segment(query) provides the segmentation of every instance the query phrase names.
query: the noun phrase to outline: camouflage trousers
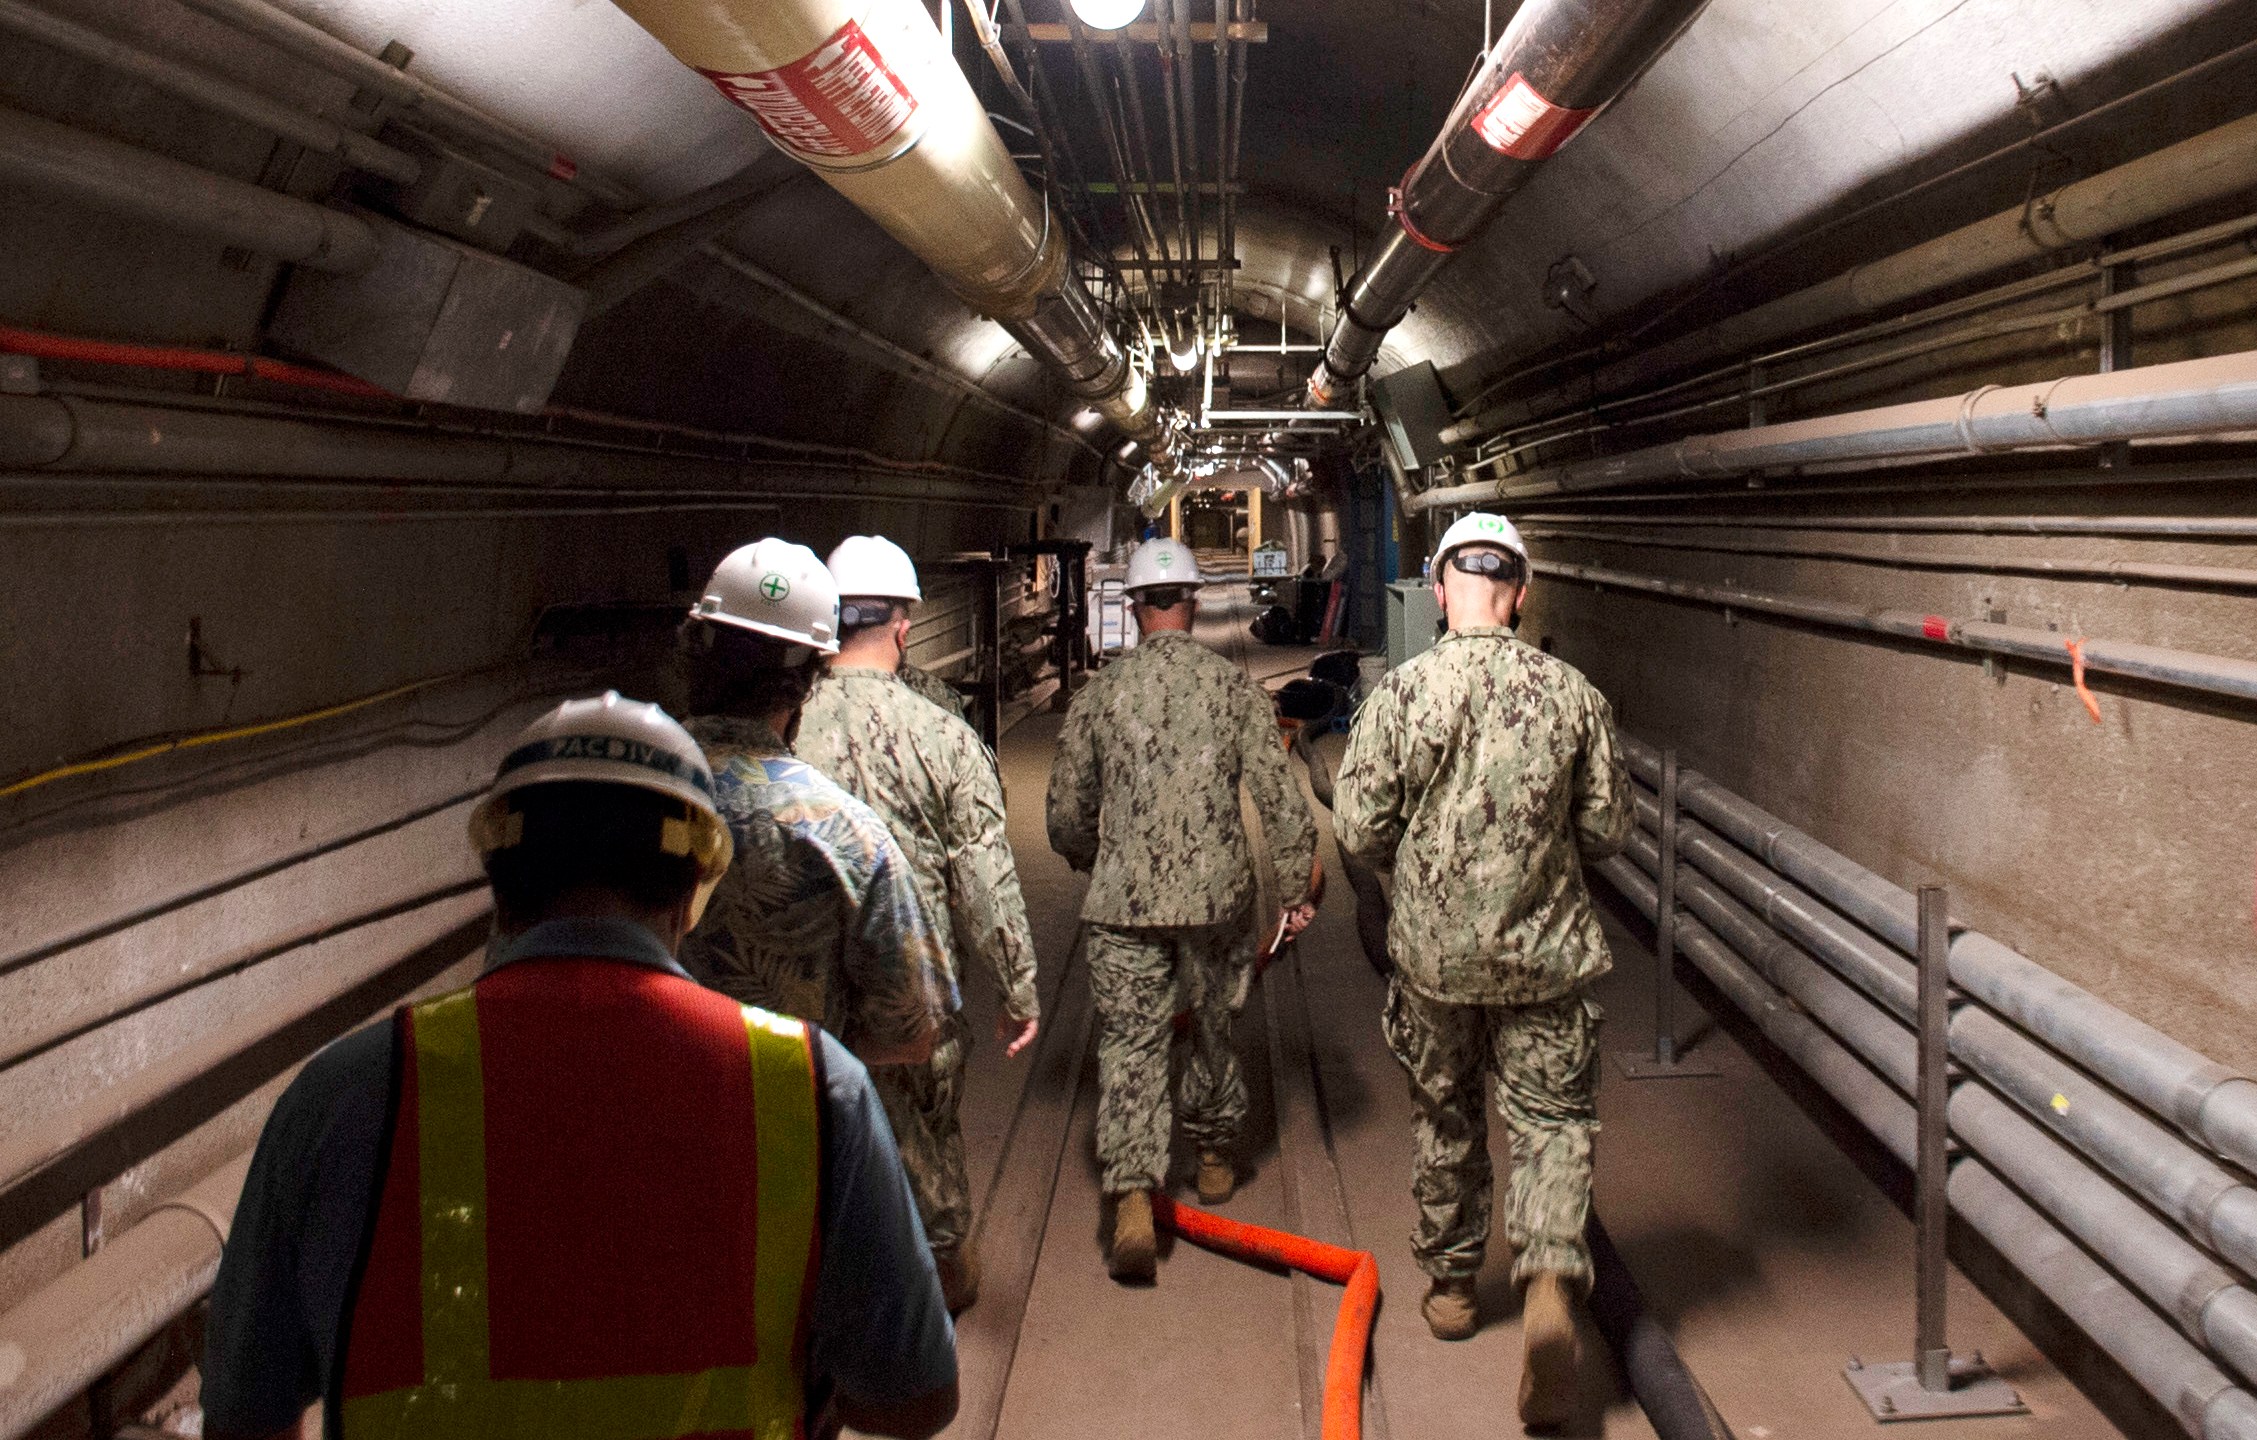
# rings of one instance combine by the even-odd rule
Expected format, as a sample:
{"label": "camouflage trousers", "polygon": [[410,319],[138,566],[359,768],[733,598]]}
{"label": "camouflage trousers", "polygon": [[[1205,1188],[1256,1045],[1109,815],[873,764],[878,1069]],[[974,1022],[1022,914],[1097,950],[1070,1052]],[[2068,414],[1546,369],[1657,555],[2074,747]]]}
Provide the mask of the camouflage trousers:
{"label": "camouflage trousers", "polygon": [[[1179,1116],[1187,1138],[1201,1149],[1227,1151],[1234,1145],[1249,1103],[1232,1036],[1238,978],[1253,957],[1251,938],[1243,922],[1215,926],[1130,928],[1087,924],[1085,946],[1098,1021],[1099,1096],[1095,1139],[1103,1192],[1109,1196],[1162,1187],[1167,1178],[1173,1123]],[[1171,1092],[1173,1020],[1179,1006],[1190,1010],[1190,1026]]]}
{"label": "camouflage trousers", "polygon": [[972,1208],[960,1114],[965,1065],[972,1037],[960,1013],[944,1024],[930,1058],[922,1064],[873,1066],[870,1071],[878,1097],[891,1126],[927,1242],[936,1254],[956,1250],[971,1235]]}
{"label": "camouflage trousers", "polygon": [[1472,1276],[1482,1265],[1491,1223],[1493,1174],[1488,1144],[1487,1089],[1492,1085],[1513,1140],[1514,1164],[1506,1195],[1506,1233],[1518,1253],[1512,1277],[1521,1283],[1537,1273],[1554,1272],[1587,1286],[1592,1270],[1584,1232],[1589,1212],[1598,1071],[1599,1007],[1579,994],[1526,1006],[1488,1006],[1440,1002],[1411,991],[1398,977],[1390,982],[1383,1025],[1388,1045],[1407,1072],[1415,1112],[1413,1192],[1420,1213],[1411,1244],[1418,1263],[1433,1278]]}

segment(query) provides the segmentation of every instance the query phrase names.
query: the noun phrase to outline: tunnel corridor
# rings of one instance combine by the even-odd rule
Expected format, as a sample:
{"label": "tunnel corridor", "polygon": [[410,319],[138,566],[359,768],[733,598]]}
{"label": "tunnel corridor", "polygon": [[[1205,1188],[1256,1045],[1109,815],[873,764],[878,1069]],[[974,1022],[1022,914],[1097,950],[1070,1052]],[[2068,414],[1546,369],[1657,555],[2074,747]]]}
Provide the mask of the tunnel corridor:
{"label": "tunnel corridor", "polygon": [[[197,1440],[211,1292],[261,1128],[308,1060],[369,1023],[479,978],[497,922],[468,819],[528,722],[607,688],[690,713],[690,617],[721,560],[757,538],[889,537],[922,577],[901,657],[938,680],[995,755],[1037,952],[1044,1025],[1029,1055],[1001,1054],[991,985],[961,977],[972,1048],[962,1105],[985,1293],[955,1320],[962,1440],[1129,1433],[1353,1440],[1326,1383],[1344,1373],[1369,1440],[1514,1434],[1525,1337],[1502,1218],[1478,1284],[1480,1333],[1445,1345],[1422,1320],[1406,1075],[1381,1032],[1392,883],[1343,862],[1330,800],[1359,707],[1437,642],[1452,525],[1509,516],[1526,570],[1509,644],[1589,679],[1619,739],[1637,815],[1624,849],[1579,871],[1606,936],[1595,1244],[1574,1435],[1834,1440],[1909,1416],[1866,1403],[1867,1367],[1913,1360],[1920,1294],[1944,1297],[1950,1356],[1988,1366],[2020,1412],[1921,1421],[1921,1435],[2257,1439],[2257,3],[2252,0],[762,0],[0,0],[0,1440]],[[1361,1377],[1333,1355],[1341,1287],[1164,1235],[1156,1286],[1108,1279],[1083,879],[1052,848],[1044,795],[1067,707],[1137,648],[1131,557],[1154,536],[1183,541],[1205,577],[1196,639],[1271,694],[1331,886],[1310,929],[1250,988],[1234,1035],[1253,1101],[1238,1193],[1217,1214],[1374,1257],[1381,1289]],[[1285,899],[1261,860],[1260,914]]]}

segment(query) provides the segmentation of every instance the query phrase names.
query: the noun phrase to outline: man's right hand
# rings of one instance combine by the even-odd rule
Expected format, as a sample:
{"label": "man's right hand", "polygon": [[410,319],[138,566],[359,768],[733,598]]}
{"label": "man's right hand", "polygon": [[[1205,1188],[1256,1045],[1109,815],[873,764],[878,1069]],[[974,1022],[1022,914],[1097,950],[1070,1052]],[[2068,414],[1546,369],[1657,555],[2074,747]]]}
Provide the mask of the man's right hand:
{"label": "man's right hand", "polygon": [[1017,1020],[999,1011],[996,1022],[995,1031],[997,1039],[1005,1045],[1006,1058],[1015,1058],[1028,1048],[1036,1039],[1039,1028],[1039,1020],[1035,1018]]}

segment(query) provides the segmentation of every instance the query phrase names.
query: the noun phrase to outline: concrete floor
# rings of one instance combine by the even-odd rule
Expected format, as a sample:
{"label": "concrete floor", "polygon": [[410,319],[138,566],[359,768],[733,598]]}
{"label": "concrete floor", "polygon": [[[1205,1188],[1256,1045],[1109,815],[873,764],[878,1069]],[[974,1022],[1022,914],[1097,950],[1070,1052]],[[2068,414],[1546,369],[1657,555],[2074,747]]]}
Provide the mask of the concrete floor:
{"label": "concrete floor", "polygon": [[[1091,1132],[1096,1089],[1088,988],[1074,939],[1081,882],[1047,849],[1041,809],[1058,717],[1045,712],[1020,724],[1001,747],[1014,842],[1042,960],[1045,1031],[1033,1054],[1008,1062],[990,1040],[974,1053],[964,1111],[986,1271],[983,1299],[959,1322],[963,1404],[950,1436],[1011,1439],[1139,1432],[1204,1437],[1316,1436],[1321,1367],[1339,1291],[1175,1245],[1152,1289],[1121,1288],[1105,1277]],[[1911,1225],[1730,1036],[1710,1029],[1697,1049],[1722,1072],[1716,1078],[1627,1083],[1611,1060],[1602,1089],[1598,1206],[1654,1310],[1737,1434],[1748,1440],[1869,1436],[1876,1428],[1840,1375],[1846,1358],[1903,1359],[1912,1345]],[[1508,1249],[1498,1237],[1482,1281],[1484,1331],[1463,1345],[1434,1342],[1417,1312],[1424,1281],[1409,1257],[1409,1109],[1401,1077],[1376,1028],[1383,987],[1357,948],[1350,892],[1337,884],[1292,963],[1271,970],[1248,1007],[1238,1034],[1255,1105],[1246,1149],[1254,1171],[1224,1213],[1376,1252],[1384,1295],[1373,1337],[1365,1435],[1423,1440],[1519,1433],[1512,1411],[1520,1358]],[[2119,1433],[1956,1271],[1950,1332],[1957,1348],[1981,1350],[2023,1391],[2029,1418],[1923,1424],[1924,1440],[2044,1435],[2069,1440]],[[1602,986],[1611,1051],[1636,1049],[1650,1037],[1653,963],[1644,938],[1609,922],[1618,969]],[[1586,1412],[1569,1434],[1629,1438],[1653,1433],[1590,1336]],[[1308,654],[1243,644],[1247,607],[1219,594],[1201,636],[1275,684]],[[995,997],[971,983],[965,997],[980,1036],[989,1034]],[[1680,1000],[1686,1029],[1706,1017]]]}

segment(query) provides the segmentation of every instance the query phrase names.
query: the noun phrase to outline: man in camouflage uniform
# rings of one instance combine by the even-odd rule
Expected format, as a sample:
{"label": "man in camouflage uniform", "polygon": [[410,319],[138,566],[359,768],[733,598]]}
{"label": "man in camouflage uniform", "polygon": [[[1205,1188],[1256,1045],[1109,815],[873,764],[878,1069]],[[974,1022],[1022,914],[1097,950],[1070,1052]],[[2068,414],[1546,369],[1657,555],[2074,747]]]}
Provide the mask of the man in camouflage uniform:
{"label": "man in camouflage uniform", "polygon": [[[1254,799],[1278,878],[1290,893],[1285,924],[1294,935],[1313,917],[1314,826],[1284,756],[1271,703],[1261,688],[1190,635],[1200,579],[1189,547],[1162,538],[1144,543],[1132,558],[1127,587],[1143,639],[1075,696],[1063,726],[1050,779],[1046,815],[1051,846],[1075,868],[1093,874],[1083,908],[1086,952],[1100,1025],[1097,1145],[1103,1191],[1116,1205],[1108,1267],[1119,1280],[1151,1280],[1156,1270],[1150,1192],[1166,1182],[1173,1115],[1178,1110],[1199,1153],[1199,1194],[1209,1204],[1228,1198],[1236,1182],[1232,1153],[1248,1101],[1231,1036],[1237,982],[1253,955],[1254,874],[1239,802],[1242,779]],[[1193,1014],[1189,1049],[1171,1106],[1169,1084],[1171,1022],[1181,988]]]}
{"label": "man in camouflage uniform", "polygon": [[1572,1412],[1577,1358],[1571,1304],[1588,1290],[1592,1268],[1585,1240],[1596,1116],[1598,1008],[1585,992],[1612,964],[1583,880],[1582,863],[1613,855],[1627,842],[1635,811],[1607,702],[1579,672],[1513,637],[1527,576],[1527,551],[1503,517],[1473,514],[1452,525],[1435,554],[1435,588],[1450,630],[1431,650],[1395,669],[1358,712],[1335,785],[1334,834],[1344,853],[1395,875],[1389,946],[1395,966],[1383,1024],[1389,1045],[1408,1072],[1416,1116],[1414,1254],[1433,1282],[1423,1310],[1437,1338],[1466,1339],[1478,1326],[1473,1290],[1490,1226],[1492,1179],[1484,1088],[1492,1084],[1513,1136],[1516,1160],[1506,1200],[1507,1233],[1519,1253],[1512,1274],[1525,1291],[1522,1419],[1533,1425],[1562,1424]]}
{"label": "man in camouflage uniform", "polygon": [[792,754],[788,745],[823,652],[835,650],[838,601],[822,563],[806,548],[773,539],[742,547],[722,562],[683,633],[694,718],[687,725],[713,764],[717,807],[732,833],[738,860],[716,890],[704,920],[683,946],[682,958],[691,975],[737,999],[822,1024],[871,1066],[924,1063],[958,1004],[935,924],[917,893],[911,865],[877,813]]}
{"label": "man in camouflage uniform", "polygon": [[[914,567],[905,553],[882,537],[855,536],[833,549],[828,564],[842,594],[841,645],[807,702],[795,750],[880,814],[907,855],[925,910],[938,921],[942,964],[959,985],[969,964],[993,979],[1001,1000],[996,1033],[1012,1057],[1030,1045],[1038,1029],[1034,947],[1005,826],[1004,796],[985,748],[967,724],[917,696],[897,676],[910,625],[909,606],[920,598]],[[973,1217],[959,1112],[970,1033],[958,1012],[951,1016],[926,1064],[877,1066],[871,1073],[894,1130],[950,1310],[959,1312],[977,1299],[979,1268],[970,1238]]]}

